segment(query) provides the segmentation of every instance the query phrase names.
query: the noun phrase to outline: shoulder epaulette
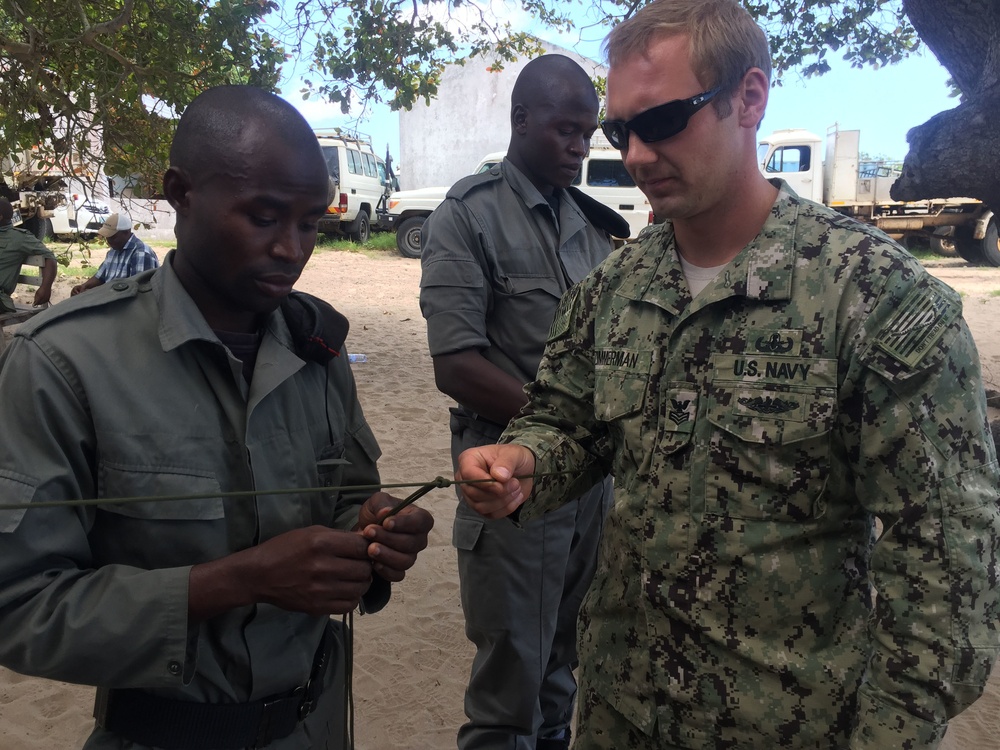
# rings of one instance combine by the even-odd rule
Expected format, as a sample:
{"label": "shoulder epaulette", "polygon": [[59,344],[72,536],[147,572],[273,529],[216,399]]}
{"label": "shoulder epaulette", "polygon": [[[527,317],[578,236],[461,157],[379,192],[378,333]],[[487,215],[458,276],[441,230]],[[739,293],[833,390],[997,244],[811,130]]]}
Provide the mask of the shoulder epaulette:
{"label": "shoulder epaulette", "polygon": [[147,291],[149,287],[149,274],[142,274],[131,278],[113,280],[99,287],[62,301],[34,316],[19,327],[19,333],[29,335],[59,321],[82,314],[87,311],[105,307],[134,298],[142,291]]}
{"label": "shoulder epaulette", "polygon": [[462,178],[453,185],[447,194],[447,198],[464,199],[469,193],[482,186],[490,184],[502,179],[502,172],[499,164],[498,164],[485,171],[477,174],[467,176]]}

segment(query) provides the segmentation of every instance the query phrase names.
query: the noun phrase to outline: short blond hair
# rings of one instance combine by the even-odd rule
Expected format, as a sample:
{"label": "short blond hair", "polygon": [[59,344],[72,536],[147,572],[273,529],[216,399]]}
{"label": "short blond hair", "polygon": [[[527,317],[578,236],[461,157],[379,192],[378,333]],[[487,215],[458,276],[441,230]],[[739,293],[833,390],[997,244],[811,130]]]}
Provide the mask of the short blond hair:
{"label": "short blond hair", "polygon": [[[706,88],[719,88],[722,93],[733,94],[749,69],[755,67],[762,70],[770,82],[772,66],[767,36],[749,14],[736,0],[655,0],[640,10],[631,18],[614,27],[603,44],[610,68],[637,54],[644,54],[652,42],[667,37],[686,34],[689,38],[692,70]],[[717,96],[711,102],[720,118],[727,117],[732,110],[730,96]]]}

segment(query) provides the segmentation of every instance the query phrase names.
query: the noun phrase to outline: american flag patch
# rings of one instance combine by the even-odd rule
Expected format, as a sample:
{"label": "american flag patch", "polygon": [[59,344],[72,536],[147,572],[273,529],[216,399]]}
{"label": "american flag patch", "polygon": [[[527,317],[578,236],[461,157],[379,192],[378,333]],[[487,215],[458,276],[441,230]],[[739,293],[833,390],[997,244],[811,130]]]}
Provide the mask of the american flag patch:
{"label": "american flag patch", "polygon": [[912,290],[902,302],[876,340],[876,345],[908,367],[914,367],[941,337],[947,328],[960,312],[960,306],[933,287],[918,286]]}

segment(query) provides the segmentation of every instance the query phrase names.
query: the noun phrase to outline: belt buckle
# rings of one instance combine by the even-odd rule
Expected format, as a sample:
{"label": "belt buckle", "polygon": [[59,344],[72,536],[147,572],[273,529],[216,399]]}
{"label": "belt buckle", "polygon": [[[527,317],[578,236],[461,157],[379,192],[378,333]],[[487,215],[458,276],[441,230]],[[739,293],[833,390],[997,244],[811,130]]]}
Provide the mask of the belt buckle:
{"label": "belt buckle", "polygon": [[315,708],[315,700],[310,694],[310,687],[312,680],[310,679],[305,686],[297,688],[292,694],[293,697],[301,695],[302,699],[299,705],[297,713],[299,721],[303,721]]}
{"label": "belt buckle", "polygon": [[272,733],[273,728],[272,709],[275,705],[293,698],[304,692],[304,687],[298,687],[288,695],[283,697],[264,701],[261,712],[261,717],[253,747],[254,750],[268,747],[275,738]]}

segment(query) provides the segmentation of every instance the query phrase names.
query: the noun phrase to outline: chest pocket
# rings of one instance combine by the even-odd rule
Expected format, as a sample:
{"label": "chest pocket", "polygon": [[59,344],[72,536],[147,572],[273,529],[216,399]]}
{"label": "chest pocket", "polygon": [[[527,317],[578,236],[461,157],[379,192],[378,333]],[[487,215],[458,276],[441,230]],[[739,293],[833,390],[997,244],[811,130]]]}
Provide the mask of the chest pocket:
{"label": "chest pocket", "polygon": [[836,411],[836,393],[833,387],[819,387],[731,383],[713,383],[708,401],[707,415],[714,428],[710,436],[706,507],[709,513],[746,519],[801,522],[817,517],[822,511],[820,500],[830,472],[831,433]]}
{"label": "chest pocket", "polygon": [[105,511],[135,519],[176,520],[212,520],[224,518],[223,498],[210,496],[221,491],[220,485],[214,473],[190,468],[152,467],[107,461],[102,461],[99,466],[99,491],[101,496],[110,498],[201,495],[206,497],[187,499],[102,504],[97,507]]}
{"label": "chest pocket", "polygon": [[649,400],[652,354],[651,350],[608,348],[595,350],[594,413],[599,421],[606,423],[616,449],[614,473],[617,480],[626,486],[648,468],[656,434],[656,412]]}
{"label": "chest pocket", "polygon": [[553,297],[556,301],[562,296],[564,288],[558,279],[552,276],[542,275],[522,275],[508,274],[505,278],[504,288],[506,289],[507,295],[513,298],[519,298],[524,301],[539,294],[550,305]]}

